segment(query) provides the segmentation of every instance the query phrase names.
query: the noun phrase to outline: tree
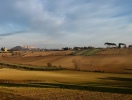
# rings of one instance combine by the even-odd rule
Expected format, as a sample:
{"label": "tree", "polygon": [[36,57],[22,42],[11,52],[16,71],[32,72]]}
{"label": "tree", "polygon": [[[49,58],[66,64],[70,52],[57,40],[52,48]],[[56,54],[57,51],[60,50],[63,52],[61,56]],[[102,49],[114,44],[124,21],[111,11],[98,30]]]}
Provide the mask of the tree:
{"label": "tree", "polygon": [[81,70],[79,69],[83,66],[82,65],[81,61],[77,59],[73,59],[72,61],[74,65],[75,70]]}

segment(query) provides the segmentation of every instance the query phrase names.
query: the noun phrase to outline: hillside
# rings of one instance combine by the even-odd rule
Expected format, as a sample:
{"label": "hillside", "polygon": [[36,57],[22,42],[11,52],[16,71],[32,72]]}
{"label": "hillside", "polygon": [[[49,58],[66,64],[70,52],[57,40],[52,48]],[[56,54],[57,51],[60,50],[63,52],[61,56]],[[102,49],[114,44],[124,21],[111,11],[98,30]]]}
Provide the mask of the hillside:
{"label": "hillside", "polygon": [[71,53],[73,55],[77,55],[75,56],[79,55],[86,56],[99,55],[132,55],[132,49],[127,49],[129,48],[124,49],[126,48],[120,48],[122,49],[115,48],[117,49],[95,49],[81,50],[77,50]]}
{"label": "hillside", "polygon": [[[22,64],[38,66],[47,66],[48,63],[50,63],[54,66],[59,66],[70,69],[75,69],[76,65],[77,66],[79,70],[92,71],[110,72],[119,73],[132,73],[132,63],[131,61],[132,57],[131,53],[132,49],[105,49],[97,52],[94,52],[94,55],[93,52],[97,50],[89,51],[80,51],[79,50],[77,54],[76,52],[78,51],[56,51],[40,52],[21,52],[21,55],[19,55],[19,52],[17,55],[13,55],[8,53],[7,55],[5,54],[6,56],[2,57],[1,55],[0,60],[2,62],[18,64]],[[93,55],[90,56],[83,56],[90,52],[92,52]],[[77,55],[70,55],[74,53]]]}
{"label": "hillside", "polygon": [[[96,49],[90,49],[92,50],[70,51],[57,51],[35,52],[22,52],[4,53],[0,53],[0,96],[1,100],[33,100],[40,99],[49,100],[53,99],[60,100],[60,99],[65,100],[88,100],[86,99],[93,100],[121,100],[131,100],[132,98],[131,94],[132,86],[132,61],[131,49],[128,50],[124,49]],[[47,66],[50,62],[53,67],[58,68],[62,68],[62,70],[54,69],[56,70],[47,70],[47,67],[51,69],[52,67]],[[76,70],[83,70],[81,71],[74,71]],[[15,64],[15,67],[11,66]],[[25,68],[19,68],[24,66]],[[31,69],[26,69],[29,67]],[[45,69],[46,67],[46,70],[42,70]]]}
{"label": "hillside", "polygon": [[103,49],[96,53],[96,54],[101,55],[132,55],[132,49],[125,48],[127,49],[123,48],[121,49]]}
{"label": "hillside", "polygon": [[73,55],[77,55],[75,56],[79,55],[84,56],[88,56],[95,55],[98,51],[99,53],[100,49],[89,49],[85,50],[77,50],[70,54]]}

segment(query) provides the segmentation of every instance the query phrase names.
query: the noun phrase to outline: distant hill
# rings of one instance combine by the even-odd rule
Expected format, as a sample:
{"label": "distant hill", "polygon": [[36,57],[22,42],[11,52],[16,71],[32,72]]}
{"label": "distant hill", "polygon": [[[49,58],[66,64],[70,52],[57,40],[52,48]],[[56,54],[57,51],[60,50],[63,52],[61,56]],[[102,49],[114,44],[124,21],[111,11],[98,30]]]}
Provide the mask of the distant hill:
{"label": "distant hill", "polygon": [[132,55],[132,49],[124,48],[120,48],[122,49],[103,49],[96,53],[96,54],[101,55]]}
{"label": "distant hill", "polygon": [[86,56],[99,55],[132,55],[132,49],[125,48],[117,49],[119,48],[111,49],[100,49],[92,48],[94,49],[80,50],[75,50],[75,51],[71,53],[71,55],[75,55],[78,56],[76,55],[80,56],[78,55],[82,56]]}

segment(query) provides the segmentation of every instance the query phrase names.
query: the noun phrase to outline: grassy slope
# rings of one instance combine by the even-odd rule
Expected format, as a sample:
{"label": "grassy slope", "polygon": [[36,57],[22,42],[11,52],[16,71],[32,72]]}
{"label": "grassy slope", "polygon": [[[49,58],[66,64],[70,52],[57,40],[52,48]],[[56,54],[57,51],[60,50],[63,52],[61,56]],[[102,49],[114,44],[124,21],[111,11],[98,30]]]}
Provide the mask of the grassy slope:
{"label": "grassy slope", "polygon": [[96,53],[100,51],[100,49],[89,49],[87,50],[77,50],[73,52],[72,51],[72,55],[76,55],[87,56],[95,55]]}
{"label": "grassy slope", "polygon": [[121,48],[123,49],[103,49],[99,52],[97,52],[97,54],[102,55],[132,55],[132,49],[127,49],[123,48],[125,49]]}

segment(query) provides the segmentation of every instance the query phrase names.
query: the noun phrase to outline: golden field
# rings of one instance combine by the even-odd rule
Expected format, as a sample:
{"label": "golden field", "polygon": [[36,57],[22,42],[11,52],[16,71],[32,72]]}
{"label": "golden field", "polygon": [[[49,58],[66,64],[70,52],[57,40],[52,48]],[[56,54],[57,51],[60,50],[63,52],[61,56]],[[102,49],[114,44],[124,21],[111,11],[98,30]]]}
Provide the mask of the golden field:
{"label": "golden field", "polygon": [[82,100],[86,100],[90,99],[95,100],[106,100],[106,98],[109,100],[131,100],[132,98],[131,94],[132,88],[132,75],[130,74],[123,74],[103,73],[88,72],[74,71],[65,70],[57,71],[33,71],[19,70],[6,68],[2,68],[1,70],[0,68],[0,94],[1,100],[52,100],[77,100],[75,99]]}
{"label": "golden field", "polygon": [[[132,61],[131,63],[132,56],[131,49],[105,49],[101,50],[98,50],[98,52],[88,51],[55,51],[33,52],[25,52],[19,51],[11,53],[0,53],[0,62],[4,63],[15,64],[20,64],[32,66],[39,66],[43,67],[50,63],[54,66],[60,66],[67,69],[63,70],[45,71],[40,71],[21,69],[16,69],[9,67],[1,65],[0,72],[0,100],[107,100],[105,99],[112,100],[132,100]],[[78,67],[79,68],[78,72],[74,67]]]}
{"label": "golden field", "polygon": [[123,94],[115,93],[99,92],[94,92],[82,90],[73,90],[67,89],[51,88],[37,88],[21,87],[9,87],[11,88],[7,87],[2,88],[4,87],[0,88],[0,96],[1,100],[107,100],[105,99],[110,100],[131,100],[132,98],[131,94]]}

